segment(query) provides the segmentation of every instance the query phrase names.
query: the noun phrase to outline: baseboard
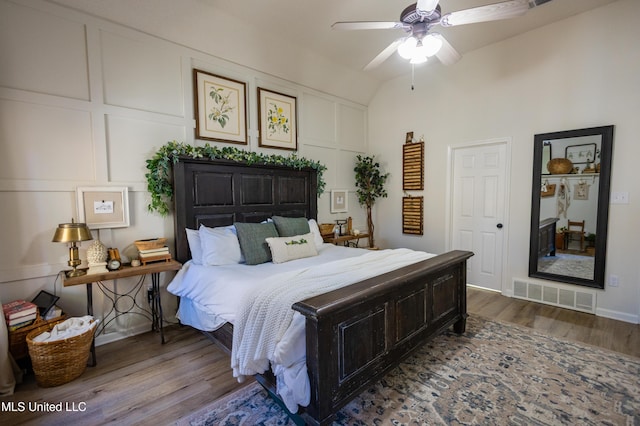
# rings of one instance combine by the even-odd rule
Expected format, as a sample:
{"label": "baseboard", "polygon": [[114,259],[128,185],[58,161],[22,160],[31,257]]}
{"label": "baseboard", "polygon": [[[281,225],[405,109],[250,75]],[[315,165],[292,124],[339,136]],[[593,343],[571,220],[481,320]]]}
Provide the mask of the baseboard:
{"label": "baseboard", "polygon": [[142,324],[123,330],[114,331],[107,334],[101,334],[95,337],[95,345],[99,346],[110,343],[150,331],[150,324],[148,323],[146,324]]}
{"label": "baseboard", "polygon": [[596,315],[602,317],[617,320],[634,324],[640,324],[640,315],[633,315],[621,312],[600,308],[596,308]]}

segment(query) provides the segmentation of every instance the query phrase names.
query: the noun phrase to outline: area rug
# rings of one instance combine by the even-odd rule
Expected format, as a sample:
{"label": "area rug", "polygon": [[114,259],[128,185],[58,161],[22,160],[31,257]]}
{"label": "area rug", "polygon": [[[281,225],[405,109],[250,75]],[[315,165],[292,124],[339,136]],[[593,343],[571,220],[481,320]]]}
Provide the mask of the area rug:
{"label": "area rug", "polygon": [[568,254],[558,254],[554,256],[543,257],[539,259],[538,264],[539,271],[549,273],[593,280],[594,278],[594,267],[595,261],[594,257]]}
{"label": "area rug", "polygon": [[[640,359],[582,344],[561,340],[535,333],[530,329],[500,323],[471,316],[467,323],[467,332],[461,336],[449,331],[425,345],[381,380],[367,389],[339,412],[335,420],[335,425],[550,425],[640,425]],[[252,384],[222,399],[179,421],[178,425],[294,425],[286,414],[258,384]]]}

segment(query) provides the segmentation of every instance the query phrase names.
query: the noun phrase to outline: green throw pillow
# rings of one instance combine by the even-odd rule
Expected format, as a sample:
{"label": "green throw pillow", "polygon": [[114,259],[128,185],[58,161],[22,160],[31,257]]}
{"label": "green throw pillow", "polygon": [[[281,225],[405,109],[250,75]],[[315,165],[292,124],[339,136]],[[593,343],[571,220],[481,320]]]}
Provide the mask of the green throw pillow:
{"label": "green throw pillow", "polygon": [[240,223],[236,222],[234,225],[236,229],[241,250],[247,265],[254,265],[269,262],[272,258],[270,249],[265,239],[271,237],[278,237],[278,233],[273,223]]}
{"label": "green throw pillow", "polygon": [[275,224],[279,237],[288,237],[292,236],[308,234],[310,230],[307,218],[301,217],[293,218],[277,216],[273,216],[272,219]]}

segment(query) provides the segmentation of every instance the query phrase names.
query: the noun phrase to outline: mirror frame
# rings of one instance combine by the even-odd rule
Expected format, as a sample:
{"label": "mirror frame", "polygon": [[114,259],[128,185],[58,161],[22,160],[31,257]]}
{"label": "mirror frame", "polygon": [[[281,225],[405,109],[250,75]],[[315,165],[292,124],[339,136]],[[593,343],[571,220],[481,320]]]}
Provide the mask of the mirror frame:
{"label": "mirror frame", "polygon": [[[602,289],[605,285],[605,273],[608,215],[610,199],[610,189],[611,167],[613,148],[613,125],[540,134],[534,135],[534,147],[530,239],[529,270],[529,276],[538,278]],[[538,258],[540,215],[540,191],[542,179],[542,153],[544,141],[588,136],[601,135],[600,169],[598,195],[595,251],[594,260],[594,276],[593,280],[538,271]]]}

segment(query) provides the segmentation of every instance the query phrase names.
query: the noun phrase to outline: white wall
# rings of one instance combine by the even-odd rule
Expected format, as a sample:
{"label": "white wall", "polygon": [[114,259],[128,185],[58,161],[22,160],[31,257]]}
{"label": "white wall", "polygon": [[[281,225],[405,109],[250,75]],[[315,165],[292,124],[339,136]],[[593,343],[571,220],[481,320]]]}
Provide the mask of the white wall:
{"label": "white wall", "polygon": [[[350,189],[350,212],[339,216],[330,214],[328,194],[319,199],[319,222],[326,222],[352,215],[357,226],[366,222],[355,198],[352,172],[356,154],[367,152],[367,109],[359,101],[327,94],[323,87],[310,88],[204,52],[206,46],[198,50],[50,3],[36,0],[12,1],[0,0],[0,189],[0,295],[3,302],[19,298],[32,299],[41,288],[61,295],[60,306],[72,316],[85,313],[86,295],[84,286],[63,288],[57,272],[67,268],[68,253],[65,246],[51,242],[56,225],[78,217],[75,191],[78,186],[125,186],[129,188],[131,227],[94,232],[94,237],[127,255],[135,239],[165,236],[173,244],[173,219],[146,212],[149,199],[144,178],[146,161],[162,144],[174,139],[192,144],[203,144],[194,140],[194,123],[191,70],[196,68],[245,82],[247,89],[249,146],[233,145],[244,149],[288,156],[290,151],[259,149],[257,141],[257,86],[296,96],[298,103],[298,155],[322,162],[328,169],[325,174],[327,192],[333,188]],[[124,317],[97,340],[103,342],[149,328],[148,321],[134,317]],[[338,81],[345,71],[325,63],[322,69],[323,79]],[[109,302],[94,289],[94,311],[99,317],[109,309]],[[176,299],[165,294],[165,314],[170,320]],[[217,34],[215,28],[207,27],[215,39],[225,39],[224,25]],[[131,288],[136,279],[117,282],[120,291]],[[227,37],[227,43],[240,52],[245,44]],[[82,244],[81,258],[85,259],[87,244]],[[140,303],[147,303],[143,292]],[[164,284],[172,277],[164,276]]]}
{"label": "white wall", "polygon": [[[620,287],[607,287],[597,295],[597,314],[637,323],[640,316],[640,279],[637,264],[638,218],[640,214],[640,196],[637,175],[640,146],[637,142],[640,131],[638,95],[640,91],[640,50],[637,46],[640,34],[637,18],[640,14],[640,1],[621,0],[603,7],[547,26],[465,55],[460,62],[451,67],[429,66],[416,69],[415,91],[411,91],[409,76],[391,81],[383,86],[369,105],[370,152],[377,154],[392,174],[389,186],[390,197],[379,202],[376,213],[377,243],[383,246],[408,246],[441,253],[446,247],[446,199],[447,147],[460,144],[506,137],[512,140],[509,217],[505,224],[508,229],[505,254],[506,273],[502,291],[510,294],[513,277],[527,277],[528,260],[533,144],[533,134],[614,124],[615,128],[611,191],[629,191],[629,205],[610,205],[610,213],[606,272],[620,276]],[[402,235],[399,212],[401,203],[401,147],[407,130],[425,136],[425,236],[419,237]]]}

